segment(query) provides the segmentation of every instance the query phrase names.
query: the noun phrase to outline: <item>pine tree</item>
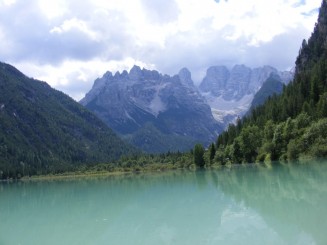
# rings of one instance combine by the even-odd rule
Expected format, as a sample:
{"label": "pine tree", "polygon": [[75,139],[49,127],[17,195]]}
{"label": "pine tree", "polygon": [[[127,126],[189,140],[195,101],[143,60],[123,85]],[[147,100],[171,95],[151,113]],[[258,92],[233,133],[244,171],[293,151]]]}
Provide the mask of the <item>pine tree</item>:
{"label": "pine tree", "polygon": [[209,155],[210,163],[211,165],[214,158],[216,153],[216,149],[214,144],[212,143],[209,148],[209,152],[210,156]]}
{"label": "pine tree", "polygon": [[194,148],[194,162],[196,166],[200,167],[204,167],[205,163],[204,158],[204,149],[202,145],[200,144],[196,144]]}

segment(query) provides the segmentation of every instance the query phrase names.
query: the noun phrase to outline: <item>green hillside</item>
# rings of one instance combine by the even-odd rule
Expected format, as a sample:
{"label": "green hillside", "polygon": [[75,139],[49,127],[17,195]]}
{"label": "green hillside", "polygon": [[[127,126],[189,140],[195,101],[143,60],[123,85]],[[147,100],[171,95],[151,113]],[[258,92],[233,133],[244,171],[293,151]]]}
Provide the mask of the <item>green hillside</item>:
{"label": "green hillside", "polygon": [[127,145],[120,139],[101,121],[71,98],[61,92],[55,90],[45,83],[27,77],[9,64],[0,63],[0,178],[15,177],[22,175],[53,173],[72,169],[77,166],[112,161],[124,154],[135,152],[133,148]]}
{"label": "green hillside", "polygon": [[217,146],[216,161],[224,164],[228,162],[237,163],[270,160],[307,158],[308,157],[327,157],[327,151],[327,36],[327,1],[323,0],[319,13],[318,21],[311,36],[308,41],[304,40],[296,62],[296,72],[294,80],[286,87],[281,95],[276,95],[269,98],[263,105],[256,108],[245,118],[237,123],[237,125],[230,125],[229,129],[220,135],[217,141]]}
{"label": "green hillside", "polygon": [[280,78],[278,75],[274,75],[272,74],[263,84],[261,88],[259,90],[255,95],[251,104],[251,107],[249,111],[250,111],[259,106],[263,104],[269,97],[274,95],[274,94],[278,95],[279,94],[283,91],[283,83],[282,83]]}

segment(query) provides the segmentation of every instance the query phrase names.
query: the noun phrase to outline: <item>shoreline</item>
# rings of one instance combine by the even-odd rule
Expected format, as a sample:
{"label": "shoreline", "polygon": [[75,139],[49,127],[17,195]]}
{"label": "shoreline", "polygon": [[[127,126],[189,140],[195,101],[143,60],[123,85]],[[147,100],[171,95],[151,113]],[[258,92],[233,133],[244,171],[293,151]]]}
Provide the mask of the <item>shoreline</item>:
{"label": "shoreline", "polygon": [[134,170],[136,169],[122,169],[111,171],[102,171],[104,170],[99,171],[79,172],[80,171],[74,172],[68,172],[60,174],[39,175],[29,176],[30,177],[25,176],[19,179],[15,179],[3,180],[0,181],[24,181],[45,180],[49,180],[72,179],[79,178],[98,177],[121,176],[136,175],[140,174],[153,173],[160,173],[172,171],[176,171],[193,170],[190,168],[180,168],[162,167],[161,165],[161,168],[145,168]]}
{"label": "shoreline", "polygon": [[[30,181],[47,180],[53,180],[85,178],[99,177],[120,176],[125,176],[145,174],[151,173],[155,174],[156,173],[188,171],[195,171],[200,169],[193,164],[185,166],[169,165],[161,165],[151,164],[149,165],[135,168],[131,167],[125,168],[117,167],[116,169],[106,170],[88,170],[80,171],[82,170],[71,171],[55,174],[44,174],[28,176],[24,176],[20,178],[0,179],[0,183],[3,182],[10,182],[21,181],[26,182]],[[218,165],[205,166],[202,170],[208,171],[213,170],[225,169],[240,168],[247,166],[256,166],[266,168],[272,168],[275,162],[256,162],[254,163],[246,163],[236,164]],[[308,159],[295,161],[298,163],[306,163]],[[276,163],[281,164],[287,164],[286,162],[276,161]],[[327,159],[315,159],[318,161],[325,160]]]}

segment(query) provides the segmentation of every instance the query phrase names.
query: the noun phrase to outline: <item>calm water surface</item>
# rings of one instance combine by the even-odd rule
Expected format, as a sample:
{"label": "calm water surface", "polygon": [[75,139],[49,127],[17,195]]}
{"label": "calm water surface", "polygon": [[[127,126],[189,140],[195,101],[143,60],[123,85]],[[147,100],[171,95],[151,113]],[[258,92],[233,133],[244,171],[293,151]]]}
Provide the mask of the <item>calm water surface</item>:
{"label": "calm water surface", "polygon": [[49,244],[143,244],[275,244],[327,244],[327,162],[320,163],[275,165],[270,168],[254,166],[243,166],[214,171],[176,172],[127,176],[116,176],[86,179],[6,183],[0,183],[0,245]]}

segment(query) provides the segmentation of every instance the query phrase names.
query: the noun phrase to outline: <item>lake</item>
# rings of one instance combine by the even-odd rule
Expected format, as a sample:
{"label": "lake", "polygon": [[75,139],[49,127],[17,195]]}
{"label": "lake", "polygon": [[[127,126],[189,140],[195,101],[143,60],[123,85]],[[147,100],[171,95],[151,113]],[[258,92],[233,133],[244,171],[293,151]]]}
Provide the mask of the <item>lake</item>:
{"label": "lake", "polygon": [[204,171],[183,171],[116,176],[54,180],[7,182],[0,183],[0,245],[91,244],[189,244],[321,244],[327,244],[327,162],[312,162],[308,164],[274,164],[270,166],[247,165]]}

